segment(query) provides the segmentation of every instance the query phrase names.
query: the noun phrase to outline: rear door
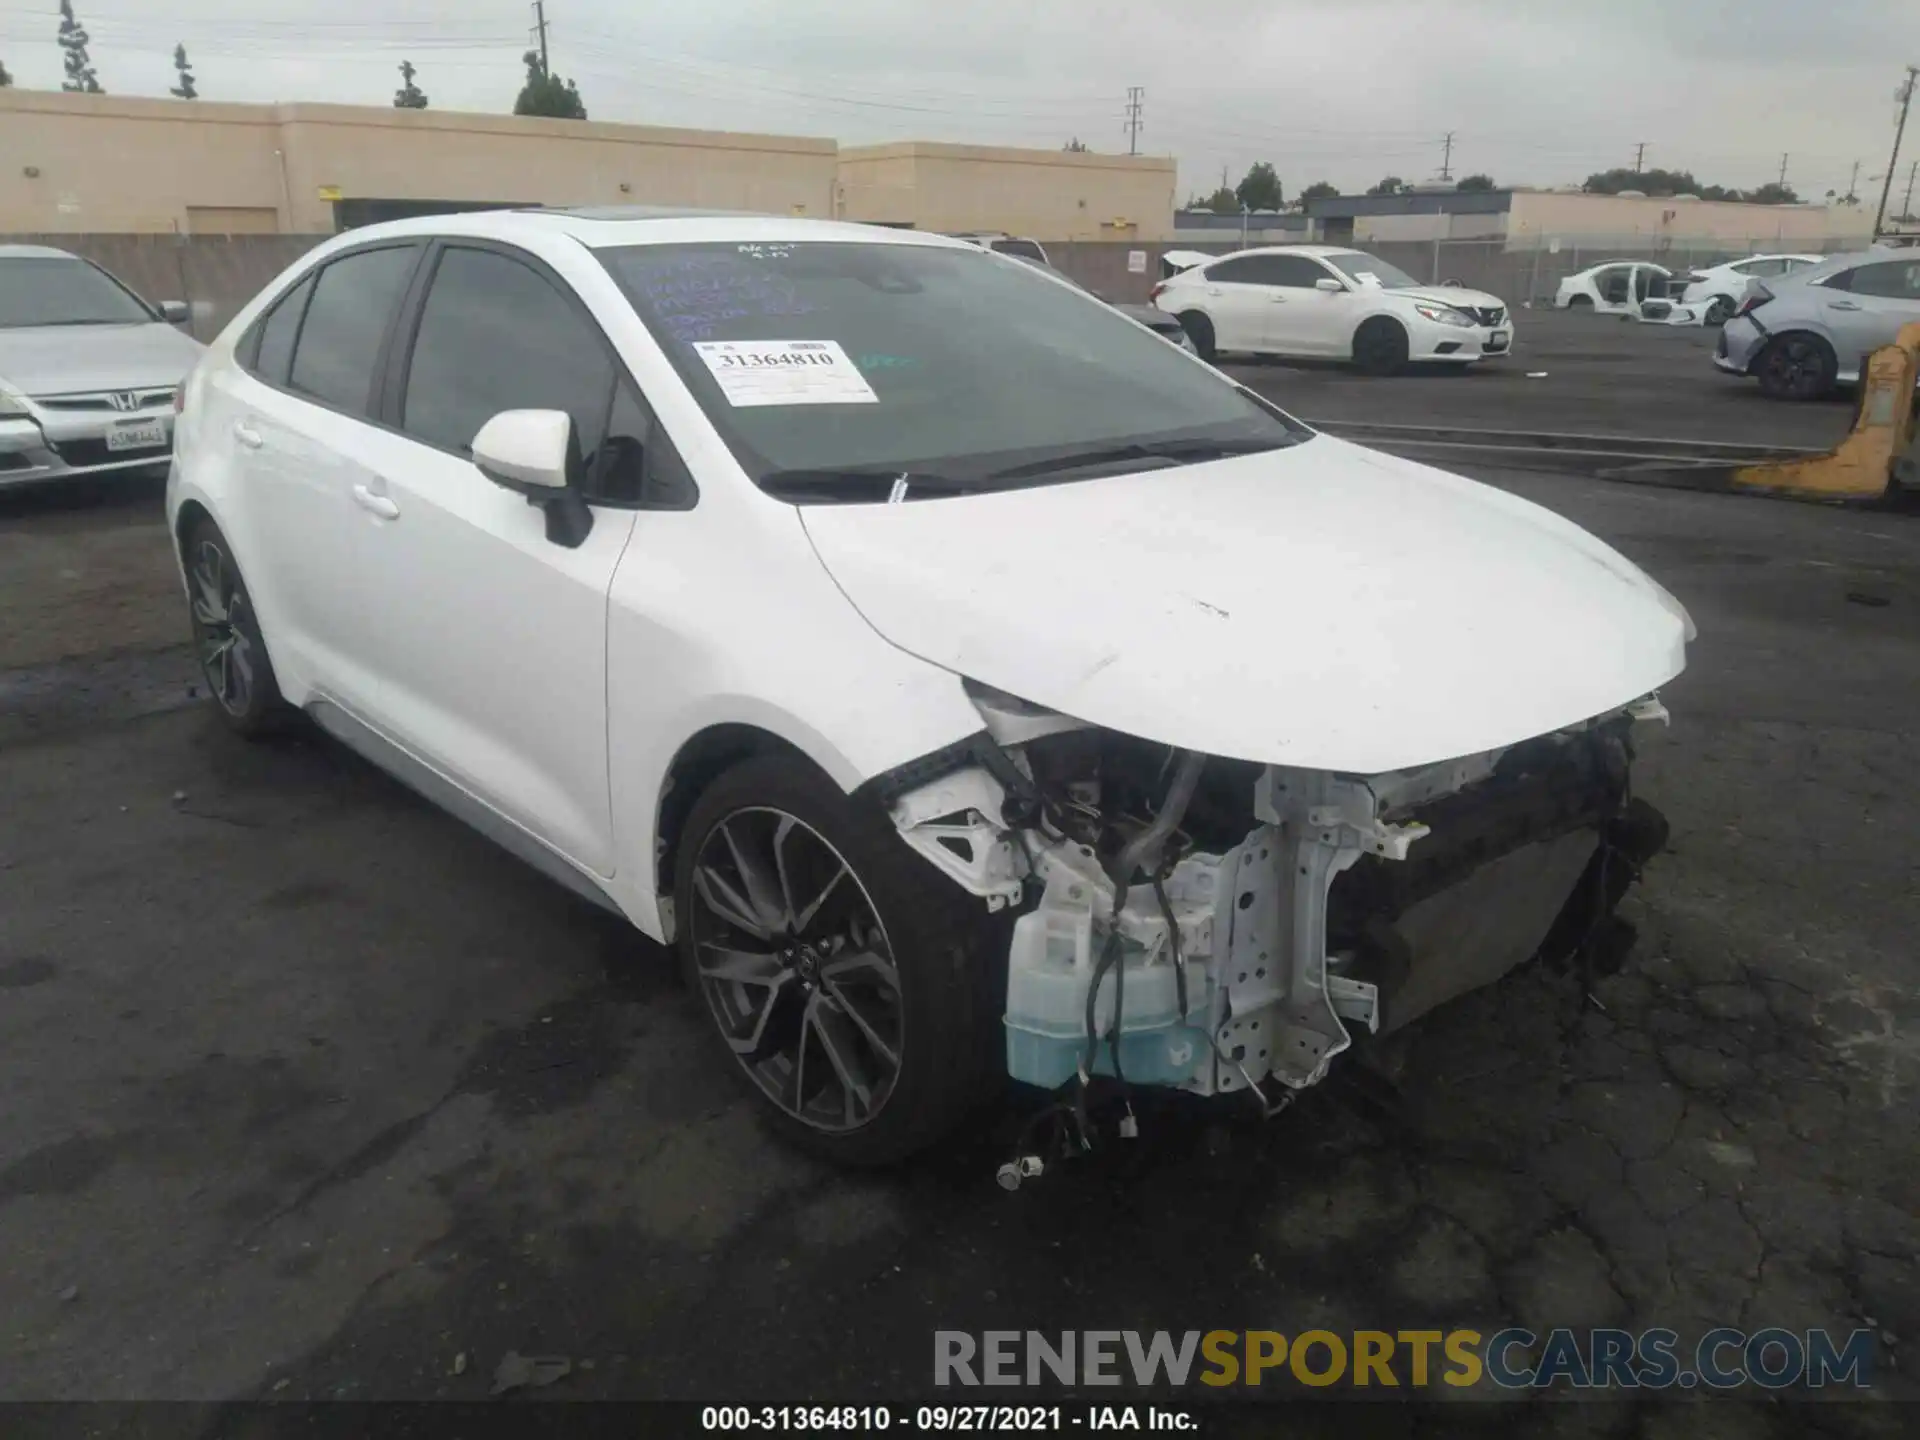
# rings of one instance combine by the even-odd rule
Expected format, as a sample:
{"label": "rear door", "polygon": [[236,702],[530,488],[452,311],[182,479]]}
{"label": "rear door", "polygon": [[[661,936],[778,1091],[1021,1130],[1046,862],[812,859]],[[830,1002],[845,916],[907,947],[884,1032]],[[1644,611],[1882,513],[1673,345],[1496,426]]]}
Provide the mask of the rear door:
{"label": "rear door", "polygon": [[[364,572],[367,601],[379,623],[369,648],[378,671],[380,724],[419,759],[576,864],[604,877],[614,873],[614,846],[607,777],[606,642],[608,590],[633,524],[637,465],[650,423],[637,392],[590,313],[564,280],[523,250],[490,242],[450,239],[435,245],[395,348],[373,469],[386,514],[367,528]],[[488,479],[471,463],[471,443],[488,418],[508,409],[561,409],[573,419],[574,480],[590,501],[595,521],[582,544],[572,548],[548,539],[543,511]]]}
{"label": "rear door", "polygon": [[1239,255],[1211,264],[1194,279],[1214,328],[1216,348],[1223,351],[1258,352],[1270,348],[1270,307],[1274,302],[1271,287],[1264,283],[1269,256]]}
{"label": "rear door", "polygon": [[1852,374],[1865,355],[1894,341],[1902,325],[1920,320],[1920,255],[1913,259],[1882,261],[1859,266],[1811,291],[1821,296],[1821,310],[1834,340],[1840,371]]}
{"label": "rear door", "polygon": [[360,581],[359,543],[367,516],[355,500],[369,481],[362,459],[378,379],[392,325],[424,245],[406,241],[350,251],[328,261],[289,290],[239,346],[239,370],[223,368],[219,441],[235,456],[236,504],[242,534],[234,537],[278,664],[294,679],[364,714],[375,690],[363,647],[371,618]]}

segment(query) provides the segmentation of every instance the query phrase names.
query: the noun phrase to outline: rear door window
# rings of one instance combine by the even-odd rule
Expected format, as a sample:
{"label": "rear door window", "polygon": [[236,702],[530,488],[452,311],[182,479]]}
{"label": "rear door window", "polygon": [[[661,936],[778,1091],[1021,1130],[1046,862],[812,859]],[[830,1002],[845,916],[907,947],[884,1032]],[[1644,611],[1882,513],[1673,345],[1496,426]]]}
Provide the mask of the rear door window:
{"label": "rear door window", "polygon": [[1920,301],[1920,261],[1895,261],[1864,265],[1852,271],[1852,291],[1856,294],[1899,300]]}
{"label": "rear door window", "polygon": [[296,338],[314,283],[314,276],[308,275],[277,302],[259,325],[251,368],[262,380],[279,387],[286,386]]}
{"label": "rear door window", "polygon": [[292,389],[349,415],[368,416],[373,383],[382,344],[399,305],[420,247],[406,244],[353,253],[325,265],[318,273],[294,351],[288,382]]}

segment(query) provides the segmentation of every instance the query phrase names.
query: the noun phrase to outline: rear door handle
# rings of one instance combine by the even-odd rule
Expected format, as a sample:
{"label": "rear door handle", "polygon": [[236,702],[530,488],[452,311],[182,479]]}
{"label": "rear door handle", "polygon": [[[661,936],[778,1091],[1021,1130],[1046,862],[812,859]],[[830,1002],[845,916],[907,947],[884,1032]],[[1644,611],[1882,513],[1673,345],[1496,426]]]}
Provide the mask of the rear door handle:
{"label": "rear door handle", "polygon": [[1836,300],[1829,303],[1834,310],[1857,311],[1862,308],[1859,302]]}
{"label": "rear door handle", "polygon": [[354,500],[360,507],[381,518],[390,520],[399,518],[400,510],[397,504],[388,496],[376,493],[365,484],[355,483],[352,491]]}
{"label": "rear door handle", "polygon": [[232,428],[233,437],[243,445],[251,449],[260,449],[265,441],[260,433],[250,427],[243,421],[236,421]]}

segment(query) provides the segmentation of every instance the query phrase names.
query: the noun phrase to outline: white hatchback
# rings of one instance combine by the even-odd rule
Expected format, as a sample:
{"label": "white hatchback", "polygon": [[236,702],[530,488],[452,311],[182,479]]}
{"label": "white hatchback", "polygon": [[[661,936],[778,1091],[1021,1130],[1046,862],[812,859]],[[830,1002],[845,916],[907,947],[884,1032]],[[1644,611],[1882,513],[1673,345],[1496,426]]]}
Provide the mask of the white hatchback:
{"label": "white hatchback", "polygon": [[167,498],[200,661],[220,714],[241,735],[262,735],[297,711],[645,935],[674,944],[727,1061],[784,1131],[843,1161],[882,1162],[936,1139],[995,1076],[1058,1090],[1074,1144],[1121,1109],[1130,1084],[1273,1100],[1316,1082],[1355,1036],[1398,1024],[1536,954],[1588,948],[1659,832],[1626,797],[1631,735],[1685,661],[1686,611],[1630,562],[1565,520],[1503,492],[1323,436],[1076,289],[954,239],[775,217],[506,212],[402,221],[336,236],[267,288],[216,341],[187,384]]}
{"label": "white hatchback", "polygon": [[1461,367],[1509,352],[1514,334],[1508,308],[1496,296],[1451,285],[1425,285],[1382,259],[1344,247],[1300,245],[1244,250],[1174,274],[1154,286],[1153,303],[1182,320],[1198,352],[1207,359],[1224,352],[1348,360],[1369,373],[1393,374],[1410,365]]}

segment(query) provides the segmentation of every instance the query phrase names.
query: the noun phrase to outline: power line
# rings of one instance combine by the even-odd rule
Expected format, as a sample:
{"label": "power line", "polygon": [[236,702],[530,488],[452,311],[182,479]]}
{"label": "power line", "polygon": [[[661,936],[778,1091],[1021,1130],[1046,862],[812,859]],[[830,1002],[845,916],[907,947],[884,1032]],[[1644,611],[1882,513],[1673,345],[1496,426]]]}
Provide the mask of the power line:
{"label": "power line", "polygon": [[1142,115],[1144,96],[1144,87],[1135,86],[1129,87],[1124,128],[1129,134],[1129,155],[1138,155],[1138,136],[1143,124]]}

